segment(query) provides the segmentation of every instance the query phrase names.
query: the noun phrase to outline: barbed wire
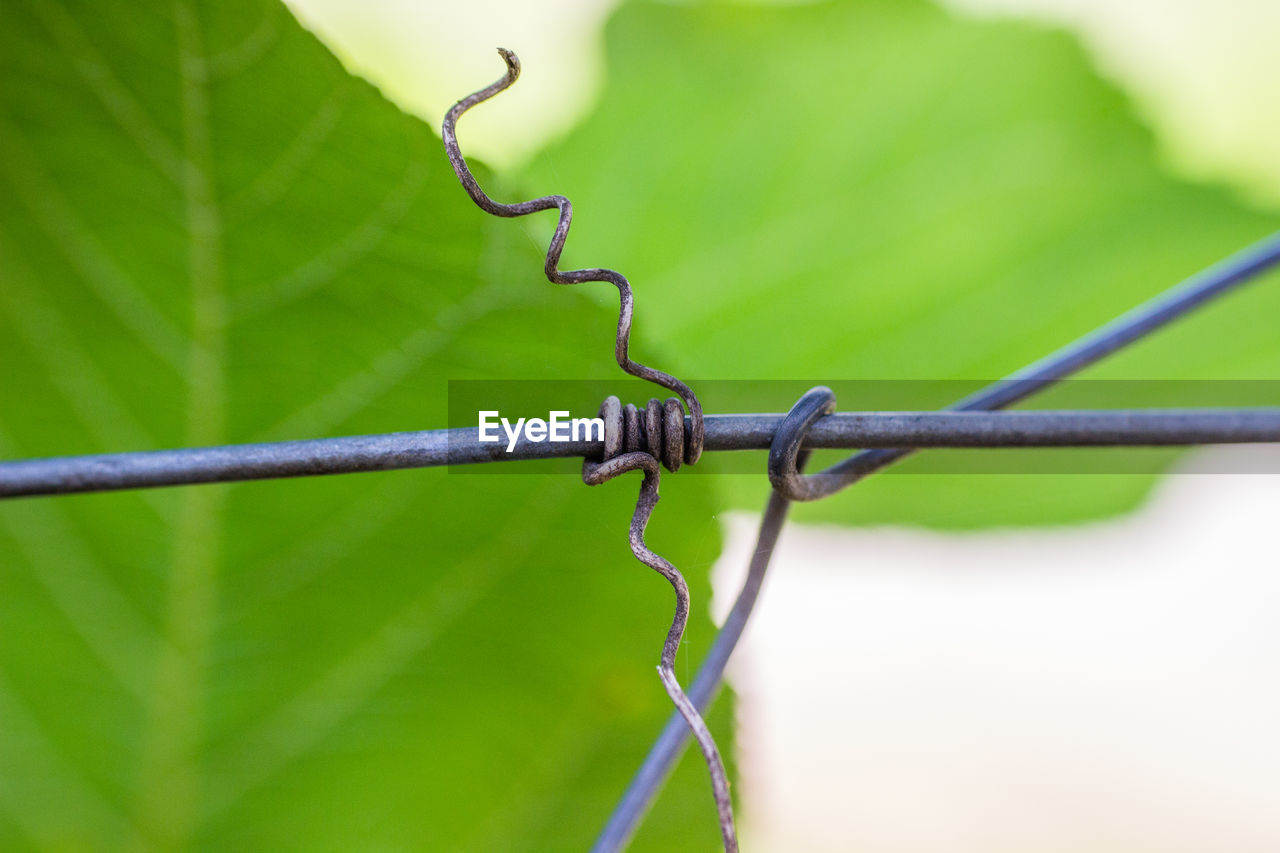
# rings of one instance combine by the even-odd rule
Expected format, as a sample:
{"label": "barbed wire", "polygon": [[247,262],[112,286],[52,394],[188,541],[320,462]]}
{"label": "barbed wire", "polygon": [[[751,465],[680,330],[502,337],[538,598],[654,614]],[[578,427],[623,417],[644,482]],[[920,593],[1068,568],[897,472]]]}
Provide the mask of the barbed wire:
{"label": "barbed wire", "polygon": [[[512,50],[497,49],[508,69],[502,78],[456,103],[445,116],[441,138],[456,175],[474,202],[486,212],[500,217],[516,217],[554,208],[558,210],[558,221],[546,253],[544,273],[553,284],[608,282],[618,289],[620,304],[615,343],[615,359],[623,371],[678,393],[680,399],[650,400],[645,411],[647,442],[642,450],[639,411],[631,403],[623,410],[617,397],[609,397],[602,403],[601,414],[606,420],[604,460],[583,459],[583,480],[589,485],[598,485],[629,471],[643,471],[643,479],[630,528],[629,545],[638,561],[660,573],[671,585],[676,595],[675,613],[663,647],[658,668],[660,680],[700,746],[710,775],[725,852],[737,853],[738,846],[727,773],[713,737],[694,704],[687,698],[674,673],[675,658],[687,625],[690,603],[688,584],[677,568],[645,545],[644,529],[659,498],[659,460],[674,472],[684,463],[695,464],[701,455],[704,441],[703,411],[696,395],[682,380],[632,360],[628,352],[634,303],[631,285],[621,273],[604,267],[561,272],[557,267],[572,220],[572,203],[564,196],[552,195],[512,204],[497,203],[483,191],[469,169],[456,140],[456,121],[469,109],[507,89],[518,79],[521,64]],[[690,424],[687,441],[681,399],[688,408]]]}
{"label": "barbed wire", "polygon": [[[559,194],[512,204],[497,203],[480,188],[457,147],[456,122],[463,113],[514,84],[521,67],[514,53],[499,49],[508,71],[501,79],[457,103],[444,118],[444,148],[464,188],[479,207],[495,216],[516,217],[554,208],[560,215],[546,254],[544,273],[555,284],[605,282],[618,288],[620,303],[614,356],[622,370],[674,392],[679,399],[650,400],[643,410],[610,396],[600,408],[606,431],[603,439],[548,443],[519,439],[510,448],[481,442],[474,428],[0,462],[0,498],[556,457],[582,457],[584,482],[594,486],[634,470],[643,476],[629,531],[629,545],[637,559],[663,576],[676,592],[676,612],[663,645],[658,672],[675,710],[592,848],[599,853],[611,853],[625,847],[691,735],[698,741],[708,768],[726,851],[737,850],[728,779],[720,754],[703,718],[755,605],[791,502],[826,497],[922,448],[951,447],[1144,446],[1280,441],[1280,408],[991,412],[1017,403],[1159,329],[1280,263],[1279,232],[1172,288],[1070,344],[939,412],[834,412],[835,394],[821,386],[806,393],[787,414],[705,415],[693,389],[675,377],[632,360],[628,353],[634,304],[630,282],[618,272],[602,268],[562,271],[557,268],[572,219],[572,203]],[[674,676],[674,662],[691,610],[687,583],[674,565],[648,548],[643,534],[659,498],[660,464],[672,471],[697,462],[704,450],[768,449],[771,493],[742,590],[687,693]],[[809,451],[818,447],[862,450],[816,475],[801,475]]]}
{"label": "barbed wire", "polygon": [[[566,196],[550,195],[512,204],[497,202],[486,194],[472,174],[460,150],[456,136],[456,122],[468,110],[510,87],[519,77],[521,64],[514,52],[500,47],[498,52],[507,66],[507,73],[499,80],[459,101],[447,113],[442,124],[442,138],[446,152],[456,174],[471,199],[483,210],[493,215],[506,218],[519,217],[554,208],[558,211],[558,220],[545,256],[544,273],[552,283],[569,285],[591,282],[609,283],[617,288],[620,300],[619,318],[615,338],[615,358],[620,367],[629,374],[647,380],[676,393],[688,408],[691,426],[686,443],[682,429],[677,431],[683,445],[681,457],[666,461],[670,470],[678,468],[681,461],[691,465],[697,462],[703,448],[703,416],[700,402],[688,385],[671,375],[632,360],[628,353],[634,308],[633,290],[627,278],[613,269],[597,268],[563,271],[558,266],[572,221],[572,204]],[[652,422],[658,407],[664,409],[666,420],[671,417],[672,404],[651,402],[646,411]]]}

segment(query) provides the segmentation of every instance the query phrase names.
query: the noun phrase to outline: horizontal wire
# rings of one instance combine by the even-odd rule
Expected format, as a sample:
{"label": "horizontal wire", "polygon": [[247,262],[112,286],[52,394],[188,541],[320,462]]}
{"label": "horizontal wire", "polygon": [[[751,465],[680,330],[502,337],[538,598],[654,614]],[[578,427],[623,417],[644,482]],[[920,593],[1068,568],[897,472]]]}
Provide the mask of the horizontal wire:
{"label": "horizontal wire", "polygon": [[[551,458],[599,458],[604,441],[533,442],[522,434],[508,452],[506,439],[481,443],[476,427],[434,430],[281,442],[47,458],[0,462],[0,498],[100,491]],[[1280,442],[1280,407],[1271,408],[976,412],[940,411],[834,413],[815,422],[804,444],[804,448],[961,448],[1155,446]],[[767,450],[784,416],[780,414],[729,414],[705,416],[706,451]]]}
{"label": "horizontal wire", "polygon": [[[1175,285],[1046,356],[954,403],[947,409],[959,411],[991,411],[1011,406],[1098,362],[1107,356],[1162,329],[1173,321],[1247,283],[1280,264],[1280,232],[1275,232]],[[833,484],[832,491],[843,488],[908,456],[912,449],[867,449],[848,458],[822,472]]]}

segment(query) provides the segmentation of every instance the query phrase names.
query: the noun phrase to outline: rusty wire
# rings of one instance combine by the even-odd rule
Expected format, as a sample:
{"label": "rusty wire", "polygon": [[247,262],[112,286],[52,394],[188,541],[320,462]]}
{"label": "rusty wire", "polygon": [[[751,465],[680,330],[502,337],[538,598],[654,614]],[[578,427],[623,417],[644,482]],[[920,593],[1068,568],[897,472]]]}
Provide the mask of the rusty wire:
{"label": "rusty wire", "polygon": [[[512,204],[496,202],[483,191],[469,169],[456,140],[456,122],[469,109],[510,87],[518,78],[521,64],[512,50],[497,49],[508,69],[502,78],[456,103],[447,113],[442,128],[443,143],[456,175],[473,201],[486,212],[501,217],[518,217],[555,207],[559,217],[545,256],[544,273],[553,284],[612,283],[619,292],[620,306],[615,342],[615,360],[624,371],[677,393],[680,400],[648,401],[645,418],[647,441],[642,449],[639,412],[633,404],[623,409],[616,397],[608,397],[600,410],[606,421],[606,444],[603,461],[583,460],[583,481],[596,486],[629,471],[643,471],[643,478],[630,528],[629,545],[637,560],[658,572],[671,584],[676,596],[675,615],[665,640],[658,668],[660,680],[702,750],[711,780],[725,852],[737,853],[738,847],[728,779],[718,748],[699,711],[681,687],[674,673],[675,658],[687,624],[690,605],[689,588],[679,569],[646,546],[643,533],[659,497],[660,460],[673,472],[683,463],[696,464],[702,452],[705,432],[701,405],[691,388],[675,377],[631,360],[628,351],[634,305],[631,283],[619,272],[603,268],[562,271],[557,267],[572,220],[572,204],[566,196],[552,195]],[[686,439],[681,400],[688,409],[691,429]]]}
{"label": "rusty wire", "polygon": [[663,645],[658,672],[669,697],[700,747],[711,777],[718,818],[726,851],[738,851],[727,773],[714,739],[697,708],[681,687],[674,671],[676,656],[688,622],[690,599],[687,581],[673,564],[648,548],[644,538],[645,529],[659,498],[659,462],[648,452],[634,451],[609,458],[602,462],[584,460],[583,479],[589,485],[598,485],[628,471],[642,470],[644,476],[629,531],[630,548],[637,559],[666,578],[676,592],[676,612]]}

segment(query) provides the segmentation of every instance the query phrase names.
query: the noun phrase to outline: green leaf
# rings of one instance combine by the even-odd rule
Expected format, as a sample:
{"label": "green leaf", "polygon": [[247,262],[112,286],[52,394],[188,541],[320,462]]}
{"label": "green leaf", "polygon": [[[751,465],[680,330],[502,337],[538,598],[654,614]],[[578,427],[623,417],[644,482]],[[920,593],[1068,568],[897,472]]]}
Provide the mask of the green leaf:
{"label": "green leaf", "polygon": [[[575,475],[476,476],[438,469],[12,502],[0,506],[0,840],[3,850],[191,849],[220,850],[584,850],[670,709],[654,670],[673,607],[671,589],[629,555],[626,532],[638,484],[630,479],[589,490]],[[515,224],[486,217],[461,192],[433,132],[351,76],[275,2],[96,4],[33,0],[8,4],[0,47],[0,455],[9,458],[442,427],[448,379],[610,377],[615,304],[603,307],[541,279],[541,255]],[[686,655],[696,662],[710,642],[705,574],[720,545],[705,482],[667,482],[650,543],[688,572],[696,600]],[[708,849],[718,837],[708,783],[698,763],[686,763],[639,840],[642,850]],[[636,354],[662,365],[661,355],[638,343]]]}
{"label": "green leaf", "polygon": [[[1280,217],[1248,208],[1224,188],[1193,185],[1167,175],[1128,100],[1094,72],[1072,37],[1022,23],[957,19],[917,0],[869,0],[785,6],[632,4],[621,9],[607,28],[608,83],[591,119],[529,166],[525,183],[566,193],[582,214],[565,257],[569,265],[603,257],[627,272],[646,297],[637,312],[637,329],[663,339],[679,372],[696,380],[793,380],[794,390],[754,396],[760,411],[785,411],[808,385],[839,380],[992,380],[1030,362],[1224,256],[1280,227]],[[881,475],[823,504],[803,507],[800,518],[968,526],[998,523],[1056,523],[1129,509],[1147,492],[1154,475]],[[1280,282],[1274,274],[1084,374],[1093,379],[1274,379],[1280,377]],[[754,509],[767,486],[758,478],[715,478],[733,502]],[[901,407],[936,408],[953,400],[926,383],[914,396],[899,388]],[[1081,471],[1107,471],[1115,456],[1082,456]],[[928,453],[897,470],[929,471]],[[872,408],[866,399],[844,398],[842,410]],[[1166,455],[1150,458],[1151,472],[1169,463]],[[1143,405],[1141,394],[1108,405]],[[707,394],[708,411],[728,408]]]}

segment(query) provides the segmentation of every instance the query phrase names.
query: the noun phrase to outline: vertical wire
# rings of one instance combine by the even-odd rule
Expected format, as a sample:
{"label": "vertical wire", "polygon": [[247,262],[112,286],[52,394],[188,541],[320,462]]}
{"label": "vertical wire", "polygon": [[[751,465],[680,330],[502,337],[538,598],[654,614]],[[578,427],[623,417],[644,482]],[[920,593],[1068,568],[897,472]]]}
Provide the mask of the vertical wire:
{"label": "vertical wire", "polygon": [[[772,491],[763,513],[746,579],[728,616],[715,638],[688,691],[689,700],[704,714],[715,696],[728,661],[741,638],[760,593],[780,534],[792,502],[778,491]],[[591,849],[592,853],[615,853],[626,847],[670,774],[689,739],[689,731],[682,716],[677,713],[671,715]],[[797,467],[801,470],[808,455],[806,450],[798,460]]]}

